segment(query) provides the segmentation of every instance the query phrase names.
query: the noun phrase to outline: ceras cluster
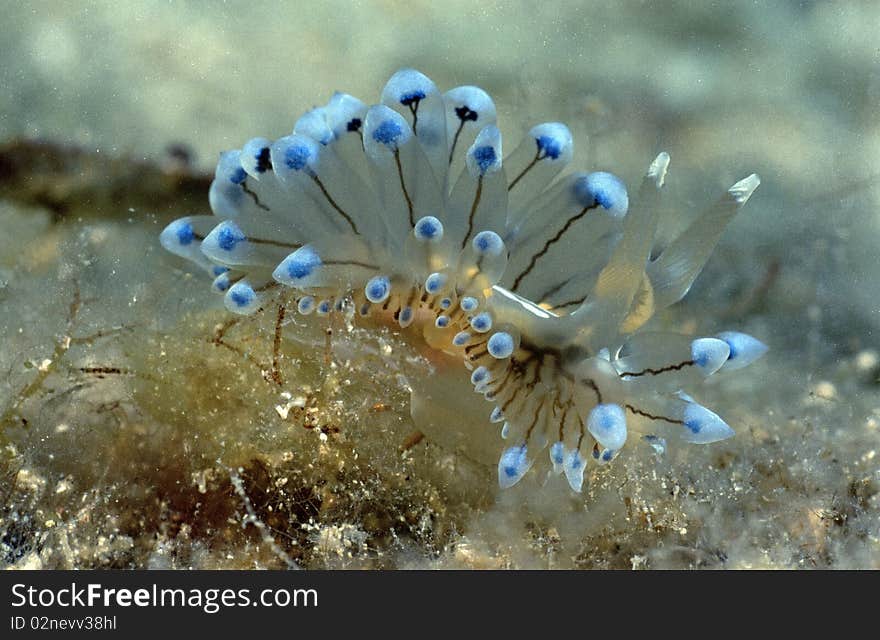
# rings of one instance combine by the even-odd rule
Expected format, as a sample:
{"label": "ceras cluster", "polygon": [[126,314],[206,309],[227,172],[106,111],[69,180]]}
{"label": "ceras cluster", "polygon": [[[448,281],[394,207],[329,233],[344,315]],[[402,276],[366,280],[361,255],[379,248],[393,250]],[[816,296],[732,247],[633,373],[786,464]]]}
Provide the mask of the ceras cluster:
{"label": "ceras cluster", "polygon": [[740,181],[660,252],[654,246],[659,196],[670,158],[663,152],[651,163],[631,207],[623,181],[605,172],[560,174],[572,159],[572,135],[563,123],[535,125],[506,159],[491,97],[475,86],[462,86],[442,94],[430,79],[415,70],[394,73],[373,107],[341,92],[297,121],[292,134],[273,141],[258,137],[221,156],[209,194],[213,216],[193,216],[174,221],[161,233],[162,246],[205,267],[231,313],[253,314],[277,286],[293,288],[299,314],[326,314],[351,309],[362,316],[383,312],[404,328],[416,322],[433,336],[431,342],[462,356],[476,390],[496,405],[489,419],[502,424],[501,435],[512,443],[500,456],[498,475],[502,488],[519,482],[542,448],[548,448],[552,468],[580,492],[586,461],[610,462],[636,429],[655,448],[665,447],[664,432],[693,443],[710,443],[734,435],[727,423],[682,391],[715,371],[746,366],[767,349],[760,341],[736,331],[697,339],[676,334],[636,332],[654,313],[683,297],[704,265],[727,223],[760,183],[754,174]]}

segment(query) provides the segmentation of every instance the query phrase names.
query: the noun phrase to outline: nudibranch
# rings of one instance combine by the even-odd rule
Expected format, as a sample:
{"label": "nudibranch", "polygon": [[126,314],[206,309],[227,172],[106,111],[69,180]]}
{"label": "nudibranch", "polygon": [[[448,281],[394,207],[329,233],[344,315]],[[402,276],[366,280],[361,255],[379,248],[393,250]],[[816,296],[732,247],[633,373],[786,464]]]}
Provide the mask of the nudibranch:
{"label": "nudibranch", "polygon": [[573,139],[566,125],[554,122],[535,125],[516,149],[504,158],[493,99],[477,86],[460,86],[442,94],[427,76],[408,68],[394,74],[383,89],[379,104],[369,106],[351,95],[336,92],[325,106],[310,110],[296,122],[292,134],[277,139],[253,138],[237,150],[222,153],[208,194],[213,215],[184,217],[167,226],[160,237],[166,249],[205,268],[232,314],[253,314],[278,286],[289,288],[299,314],[383,315],[404,329],[417,320],[431,343],[461,357],[476,390],[495,406],[487,419],[502,426],[498,477],[501,487],[511,487],[524,476],[543,449],[548,449],[550,468],[580,492],[587,463],[609,463],[635,433],[659,451],[671,435],[690,443],[707,444],[733,436],[733,430],[717,415],[692,399],[684,389],[717,371],[743,368],[767,351],[761,341],[737,331],[697,338],[668,333],[637,332],[653,314],[685,296],[727,225],[760,183],[754,173],[738,182],[662,250],[655,247],[658,203],[670,159],[662,152],[650,164],[632,203],[621,179],[604,171],[561,174],[572,159]]}

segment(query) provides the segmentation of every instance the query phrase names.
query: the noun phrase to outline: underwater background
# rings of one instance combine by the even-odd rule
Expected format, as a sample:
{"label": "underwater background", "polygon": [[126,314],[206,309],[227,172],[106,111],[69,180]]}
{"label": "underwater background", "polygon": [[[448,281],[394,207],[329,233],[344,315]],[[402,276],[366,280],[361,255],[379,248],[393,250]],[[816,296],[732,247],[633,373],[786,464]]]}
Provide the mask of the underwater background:
{"label": "underwater background", "polygon": [[[875,2],[447,2],[5,3],[0,40],[0,465],[0,565],[16,568],[298,568],[880,568],[880,260],[880,185],[880,5]],[[734,439],[702,447],[672,448],[660,458],[648,447],[632,447],[611,466],[589,469],[584,494],[573,494],[532,475],[510,490],[498,490],[492,461],[500,444],[480,397],[462,396],[443,360],[390,329],[335,331],[331,345],[321,323],[299,320],[285,332],[283,390],[262,376],[272,349],[273,317],[226,329],[228,315],[199,279],[158,245],[158,233],[172,218],[208,212],[207,189],[218,153],[257,135],[284,136],[299,116],[340,89],[373,103],[389,75],[402,66],[418,67],[442,88],[474,83],[494,96],[501,131],[514,140],[539,121],[567,122],[575,138],[575,168],[612,170],[632,186],[659,150],[672,155],[661,236],[674,237],[700,209],[742,176],[756,171],[763,184],[728,229],[687,298],[657,318],[658,327],[704,335],[733,328],[757,336],[771,347],[764,359],[700,394],[738,432]],[[429,393],[450,398],[430,411],[472,427],[473,441],[452,440],[420,423],[412,410]]]}

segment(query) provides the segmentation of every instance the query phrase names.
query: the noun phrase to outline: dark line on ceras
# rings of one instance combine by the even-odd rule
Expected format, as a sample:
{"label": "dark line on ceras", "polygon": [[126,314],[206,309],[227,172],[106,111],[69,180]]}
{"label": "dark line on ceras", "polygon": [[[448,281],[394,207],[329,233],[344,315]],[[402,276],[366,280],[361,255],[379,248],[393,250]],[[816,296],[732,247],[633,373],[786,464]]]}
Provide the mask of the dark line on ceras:
{"label": "dark line on ceras", "polygon": [[418,110],[421,99],[414,99],[406,105],[409,109],[413,117],[412,130],[414,135],[418,135],[417,134]]}
{"label": "dark line on ceras", "polygon": [[[510,370],[514,375],[514,379],[522,379],[524,376],[524,366],[529,364],[533,356],[530,356],[530,358],[521,362],[517,361],[511,363]],[[524,389],[524,385],[520,385],[515,388],[512,396],[508,400],[501,408],[502,412],[505,412],[510,403],[514,401],[520,391]],[[497,390],[494,395],[497,395]]]}
{"label": "dark line on ceras", "polygon": [[250,196],[256,205],[261,209],[268,212],[272,210],[267,206],[261,202],[257,194],[247,186],[246,180],[241,183],[241,187],[244,192]]}
{"label": "dark line on ceras", "polygon": [[414,286],[412,286],[408,297],[404,307],[409,307],[412,309],[416,297],[418,293],[418,289]]}
{"label": "dark line on ceras", "polygon": [[[559,405],[563,412],[562,417],[559,423],[559,427],[558,432],[559,436],[558,439],[561,443],[564,439],[564,431],[565,423],[567,419],[568,412],[571,406],[570,398],[563,407],[562,403]],[[559,399],[557,393],[557,401]]]}
{"label": "dark line on ceras", "polygon": [[409,215],[409,221],[411,226],[414,227],[414,222],[413,203],[407,190],[402,172],[402,168],[399,153],[399,149],[394,149],[394,156],[399,178],[401,188],[407,204]]}
{"label": "dark line on ceras", "polygon": [[535,155],[533,159],[508,186],[509,193],[516,185],[525,175],[529,171],[542,159],[540,147]]}
{"label": "dark line on ceras", "polygon": [[355,234],[360,235],[360,232],[352,219],[336,202],[329,193],[318,176],[314,173],[311,177],[318,186],[330,205],[341,215],[342,215],[349,224]]}
{"label": "dark line on ceras", "polygon": [[534,375],[531,381],[526,385],[530,391],[534,391],[537,384],[542,382],[541,376],[541,372],[544,366],[544,361],[542,357],[536,364]]}
{"label": "dark line on ceras", "polygon": [[596,384],[593,380],[589,378],[585,378],[580,381],[585,384],[591,388],[596,394],[598,403],[603,403],[603,397],[600,390]]}
{"label": "dark line on ceras", "polygon": [[483,175],[481,173],[478,179],[476,192],[475,195],[470,212],[468,222],[468,230],[462,241],[461,249],[465,248],[468,239],[473,231],[474,219],[476,211],[480,203],[483,185]]}
{"label": "dark line on ceras", "polygon": [[425,288],[420,299],[423,304],[428,307],[430,311],[435,312],[439,316],[442,312],[445,316],[445,311],[441,310],[438,303],[441,297],[439,294],[431,294]]}
{"label": "dark line on ceras", "polygon": [[583,303],[587,296],[583,296],[577,299],[573,299],[557,305],[553,305],[552,309],[557,310],[563,309],[566,307],[574,305],[579,305]]}
{"label": "dark line on ceras", "polygon": [[659,415],[654,415],[638,409],[632,405],[626,404],[625,408],[633,413],[650,419],[663,421],[674,424],[685,425],[684,421]]}
{"label": "dark line on ceras", "polygon": [[[287,243],[279,241],[247,236],[245,241],[255,244],[261,244],[296,249],[302,247],[302,244],[294,243]],[[193,238],[201,242],[205,240],[205,236],[197,233],[193,233]]]}
{"label": "dark line on ceras", "polygon": [[582,296],[579,298],[573,298],[564,302],[552,304],[548,303],[548,298],[562,290],[568,283],[572,281],[572,278],[567,278],[555,286],[550,288],[539,296],[534,299],[538,302],[545,302],[550,305],[550,308],[555,311],[576,305],[581,305],[587,299],[586,295]]}
{"label": "dark line on ceras", "polygon": [[[535,371],[530,382],[525,385],[529,392],[533,392],[535,387],[541,380],[541,370],[544,365],[544,360],[543,355],[537,358]],[[526,433],[526,439],[529,440],[531,432],[536,424],[547,401],[546,394],[541,397],[541,401],[536,410],[533,421]],[[530,356],[529,361],[532,359]]]}
{"label": "dark line on ceras", "polygon": [[[571,277],[552,287],[540,295],[535,298],[538,302],[546,302],[549,297],[557,293],[571,281]],[[555,305],[550,305],[553,306],[555,309]]]}
{"label": "dark line on ceras", "polygon": [[528,441],[535,426],[536,426],[542,410],[543,410],[545,399],[542,399],[541,403],[539,404],[537,409],[534,413],[533,419],[525,434],[525,440]]}
{"label": "dark line on ceras", "polygon": [[304,245],[297,243],[287,243],[279,241],[263,239],[259,238],[252,238],[248,237],[246,240],[255,244],[262,244],[281,247],[288,248],[300,248]]}
{"label": "dark line on ceras", "polygon": [[[472,335],[477,340],[474,342],[465,346],[465,354],[470,362],[473,362],[481,359],[488,354],[488,337],[486,333],[477,333]],[[471,352],[472,349],[480,349],[472,354]]]}
{"label": "dark line on ceras", "polygon": [[580,450],[581,445],[586,435],[585,424],[585,420],[578,410],[577,406],[573,404],[573,391],[572,396],[569,400],[570,406],[574,409],[579,435],[575,449]]}
{"label": "dark line on ceras", "polygon": [[514,391],[511,397],[502,405],[501,409],[502,413],[505,413],[509,405],[515,400],[519,393],[524,387],[517,386]]}
{"label": "dark line on ceras", "polygon": [[374,270],[380,268],[376,265],[370,264],[358,261],[336,260],[327,260],[322,262],[322,264],[331,265],[354,266],[358,266]]}
{"label": "dark line on ceras", "polygon": [[538,359],[535,372],[535,377],[529,382],[524,385],[529,391],[532,391],[540,379],[540,370],[543,365],[543,351],[540,357],[534,352],[530,352],[528,357],[521,361],[517,361],[516,366],[520,369],[522,378],[524,379],[532,362]]}
{"label": "dark line on ceras", "polygon": [[511,367],[507,367],[504,378],[498,381],[498,385],[490,390],[488,391],[495,396],[503,390],[509,380],[511,374],[514,368]]}
{"label": "dark line on ceras", "polygon": [[618,374],[621,377],[627,376],[632,377],[638,377],[646,374],[655,375],[671,371],[680,370],[687,366],[691,366],[696,363],[692,360],[688,360],[674,365],[670,365],[657,369],[647,368],[638,372],[622,372]]}
{"label": "dark line on ceras", "polygon": [[[465,353],[469,355],[471,350],[479,348],[485,346],[488,340],[482,340],[465,346]],[[485,334],[478,334],[481,339]]]}
{"label": "dark line on ceras", "polygon": [[450,151],[449,155],[448,164],[451,165],[454,156],[454,152],[461,133],[465,124],[465,119],[460,119],[460,123],[458,128],[454,136],[452,145]]}
{"label": "dark line on ceras", "polygon": [[556,233],[554,237],[547,240],[541,250],[532,256],[529,264],[524,271],[519,274],[512,285],[512,290],[516,290],[522,280],[535,266],[538,260],[549,251],[550,246],[558,242],[574,223],[583,217],[592,209],[596,208],[598,204],[583,208],[579,213],[567,220],[564,226]]}
{"label": "dark line on ceras", "polygon": [[[579,381],[592,389],[596,395],[598,404],[604,403],[602,394],[594,380],[589,378],[585,378]],[[579,450],[586,433],[584,429],[584,420],[575,407],[576,414],[578,412],[579,437],[575,449]]]}
{"label": "dark line on ceras", "polygon": [[[445,310],[446,315],[448,315],[451,320],[456,320],[456,315],[460,310],[460,299],[461,298],[457,297],[453,303],[449,308]],[[456,288],[455,293],[456,296],[460,296],[460,292]]]}

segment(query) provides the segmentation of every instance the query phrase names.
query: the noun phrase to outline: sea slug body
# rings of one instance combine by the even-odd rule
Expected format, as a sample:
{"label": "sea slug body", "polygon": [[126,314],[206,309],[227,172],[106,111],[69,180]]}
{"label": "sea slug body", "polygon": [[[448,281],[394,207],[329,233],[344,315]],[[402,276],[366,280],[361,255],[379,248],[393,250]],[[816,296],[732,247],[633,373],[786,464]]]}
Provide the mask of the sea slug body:
{"label": "sea slug body", "polygon": [[349,309],[359,316],[383,314],[405,328],[425,315],[431,320],[417,325],[434,334],[432,342],[461,357],[476,390],[494,405],[488,422],[502,423],[498,479],[502,488],[516,484],[532,467],[542,449],[548,449],[551,470],[580,492],[587,464],[609,463],[636,433],[658,453],[666,449],[666,436],[703,445],[733,436],[733,430],[716,414],[696,403],[683,389],[718,371],[742,368],[764,354],[767,346],[751,336],[731,331],[705,338],[637,331],[657,312],[685,296],[728,223],[760,183],[754,173],[735,184],[661,252],[654,249],[658,204],[670,157],[661,152],[650,165],[632,202],[622,180],[604,171],[561,174],[572,159],[573,139],[566,125],[550,122],[534,126],[511,154],[504,156],[493,101],[482,89],[465,85],[442,94],[428,77],[408,68],[394,74],[372,107],[342,92],[298,120],[291,135],[273,141],[258,137],[221,156],[208,196],[214,216],[192,216],[172,222],[159,237],[164,248],[205,268],[232,314],[253,314],[279,285],[293,289],[297,311],[304,315]]}

